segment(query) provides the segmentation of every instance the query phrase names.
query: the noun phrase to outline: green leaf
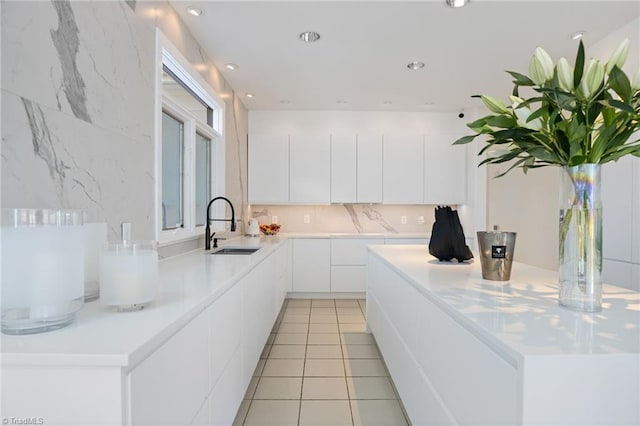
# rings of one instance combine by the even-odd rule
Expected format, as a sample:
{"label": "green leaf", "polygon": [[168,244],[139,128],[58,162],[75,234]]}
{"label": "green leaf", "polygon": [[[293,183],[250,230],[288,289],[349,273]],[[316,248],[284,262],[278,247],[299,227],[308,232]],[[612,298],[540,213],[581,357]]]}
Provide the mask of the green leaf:
{"label": "green leaf", "polygon": [[610,86],[620,97],[623,101],[628,102],[632,95],[632,91],[631,84],[628,78],[624,72],[620,70],[616,65],[611,70],[608,81]]}
{"label": "green leaf", "polygon": [[518,86],[534,86],[535,84],[530,78],[523,74],[507,70],[506,72],[512,76],[513,77],[514,77],[513,83]]}
{"label": "green leaf", "polygon": [[469,136],[465,136],[460,138],[453,143],[453,145],[461,145],[469,143],[473,141],[478,135],[471,135]]}
{"label": "green leaf", "polygon": [[487,118],[486,122],[489,126],[501,128],[511,128],[516,126],[517,124],[516,120],[513,117],[505,115],[499,115],[493,116]]}
{"label": "green leaf", "polygon": [[574,87],[578,87],[583,75],[585,58],[584,47],[582,40],[581,39],[578,49],[575,63],[574,74]]}
{"label": "green leaf", "polygon": [[608,104],[613,107],[619,109],[623,111],[631,114],[635,114],[636,113],[634,109],[629,105],[625,103],[618,100],[612,99],[611,100],[599,102],[602,104],[603,103]]}
{"label": "green leaf", "polygon": [[472,122],[467,124],[467,127],[471,128],[472,130],[476,131],[486,125],[486,119],[490,116],[488,116],[476,120]]}
{"label": "green leaf", "polygon": [[530,122],[538,118],[542,117],[546,118],[548,115],[548,110],[545,106],[535,111],[527,118],[527,122]]}

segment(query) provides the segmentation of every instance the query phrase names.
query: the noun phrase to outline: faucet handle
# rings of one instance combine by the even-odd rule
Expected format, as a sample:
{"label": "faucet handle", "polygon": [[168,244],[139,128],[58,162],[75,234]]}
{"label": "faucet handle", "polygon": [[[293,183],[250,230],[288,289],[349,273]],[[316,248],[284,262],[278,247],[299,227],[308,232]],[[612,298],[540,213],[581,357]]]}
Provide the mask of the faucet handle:
{"label": "faucet handle", "polygon": [[213,243],[214,241],[213,248],[217,248],[218,246],[218,240],[226,240],[226,238],[222,237],[215,237],[217,238],[213,238]]}

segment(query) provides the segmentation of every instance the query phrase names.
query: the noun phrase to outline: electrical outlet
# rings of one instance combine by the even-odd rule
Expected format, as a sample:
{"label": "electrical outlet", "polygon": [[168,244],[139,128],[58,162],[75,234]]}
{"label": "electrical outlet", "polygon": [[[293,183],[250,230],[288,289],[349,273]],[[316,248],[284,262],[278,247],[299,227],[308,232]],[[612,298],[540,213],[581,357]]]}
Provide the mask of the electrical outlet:
{"label": "electrical outlet", "polygon": [[406,225],[407,223],[407,216],[401,216],[401,223],[402,225]]}
{"label": "electrical outlet", "polygon": [[420,224],[420,225],[425,223],[425,220],[424,216],[418,216],[418,224]]}
{"label": "electrical outlet", "polygon": [[278,216],[275,215],[271,217],[271,220],[272,224],[277,224],[278,222]]}
{"label": "electrical outlet", "polygon": [[309,224],[310,222],[310,215],[304,215],[303,220],[305,224]]}

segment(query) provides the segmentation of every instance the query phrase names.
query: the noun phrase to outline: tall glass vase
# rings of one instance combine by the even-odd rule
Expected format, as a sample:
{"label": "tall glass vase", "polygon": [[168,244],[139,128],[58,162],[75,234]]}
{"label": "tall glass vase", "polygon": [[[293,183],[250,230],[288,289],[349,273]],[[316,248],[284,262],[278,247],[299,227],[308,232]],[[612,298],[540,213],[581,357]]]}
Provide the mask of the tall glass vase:
{"label": "tall glass vase", "polygon": [[602,306],[602,284],[601,280],[602,264],[602,214],[601,191],[601,166],[597,164],[584,164],[576,166],[563,168],[561,194],[559,245],[559,304],[573,310],[589,312],[601,311]]}

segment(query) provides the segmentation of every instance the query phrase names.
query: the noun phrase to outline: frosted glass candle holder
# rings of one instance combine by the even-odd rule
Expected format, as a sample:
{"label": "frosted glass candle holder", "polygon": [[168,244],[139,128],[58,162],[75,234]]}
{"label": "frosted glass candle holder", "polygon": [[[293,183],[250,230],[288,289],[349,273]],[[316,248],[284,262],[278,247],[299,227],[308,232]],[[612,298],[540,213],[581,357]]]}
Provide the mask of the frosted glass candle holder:
{"label": "frosted glass candle holder", "polygon": [[82,211],[77,210],[36,209],[17,208],[13,209],[2,209],[2,271],[2,332],[9,334],[28,334],[48,331],[63,327],[74,321],[76,312],[83,306],[84,290],[84,273]]}
{"label": "frosted glass candle holder", "polygon": [[107,241],[107,223],[85,223],[83,227],[84,245],[85,274],[84,289],[84,301],[87,302],[95,300],[99,297],[99,262],[102,249]]}
{"label": "frosted glass candle holder", "polygon": [[104,247],[100,259],[100,270],[99,274],[100,286],[100,299],[102,303],[121,311],[127,311],[141,309],[154,299],[157,291],[158,273],[158,262],[157,243],[153,241],[120,241],[107,243]]}

